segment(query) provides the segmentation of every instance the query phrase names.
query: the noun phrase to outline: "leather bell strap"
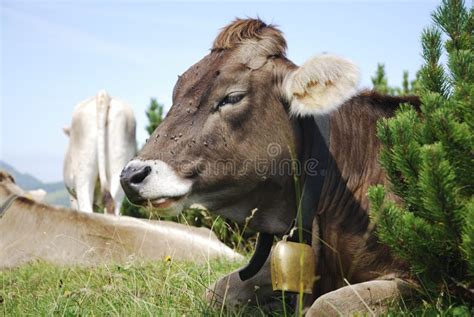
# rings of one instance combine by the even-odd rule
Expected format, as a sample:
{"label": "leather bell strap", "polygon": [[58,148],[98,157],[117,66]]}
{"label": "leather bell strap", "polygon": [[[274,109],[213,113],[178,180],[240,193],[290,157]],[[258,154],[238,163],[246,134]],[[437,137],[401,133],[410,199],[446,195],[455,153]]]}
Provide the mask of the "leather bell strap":
{"label": "leather bell strap", "polygon": [[245,281],[256,275],[260,270],[264,264],[270,253],[273,243],[274,234],[260,233],[258,236],[257,241],[256,248],[252,257],[247,265],[239,271],[239,276],[242,281]]}

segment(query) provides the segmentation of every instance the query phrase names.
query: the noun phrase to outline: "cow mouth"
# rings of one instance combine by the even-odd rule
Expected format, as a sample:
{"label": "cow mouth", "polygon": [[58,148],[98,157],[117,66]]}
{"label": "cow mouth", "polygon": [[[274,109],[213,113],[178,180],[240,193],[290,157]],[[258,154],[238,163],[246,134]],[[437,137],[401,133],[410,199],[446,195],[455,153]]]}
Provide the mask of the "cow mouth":
{"label": "cow mouth", "polygon": [[163,197],[152,199],[128,199],[134,205],[143,207],[160,216],[175,216],[179,215],[184,208],[185,201],[186,195],[181,196]]}
{"label": "cow mouth", "polygon": [[151,207],[155,209],[168,209],[172,208],[177,204],[183,201],[185,195],[181,195],[183,196],[163,197],[147,201],[149,207]]}
{"label": "cow mouth", "polygon": [[175,196],[169,196],[154,198],[146,198],[134,196],[128,197],[129,202],[136,206],[140,206],[150,210],[154,214],[161,216],[175,216],[179,215],[185,206],[186,198],[186,193],[185,195]]}

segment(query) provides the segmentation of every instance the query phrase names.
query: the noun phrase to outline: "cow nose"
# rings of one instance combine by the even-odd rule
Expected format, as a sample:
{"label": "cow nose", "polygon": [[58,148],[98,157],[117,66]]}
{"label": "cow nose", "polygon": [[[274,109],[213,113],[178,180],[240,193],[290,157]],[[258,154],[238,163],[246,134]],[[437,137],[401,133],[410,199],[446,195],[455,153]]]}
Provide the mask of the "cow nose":
{"label": "cow nose", "polygon": [[132,167],[132,171],[130,177],[130,182],[133,184],[138,184],[142,183],[145,178],[149,175],[151,171],[151,167],[149,166],[144,166],[144,167],[137,169],[133,169]]}
{"label": "cow nose", "polygon": [[150,166],[146,165],[145,166],[127,165],[122,171],[120,177],[120,181],[123,189],[129,199],[133,202],[137,202],[141,200],[139,193],[140,188],[142,183],[147,177],[151,173],[152,169]]}
{"label": "cow nose", "polygon": [[120,176],[121,182],[129,183],[131,185],[138,185],[143,182],[144,179],[150,174],[152,170],[150,166],[143,166],[139,167],[133,166],[126,166],[122,171],[121,175]]}

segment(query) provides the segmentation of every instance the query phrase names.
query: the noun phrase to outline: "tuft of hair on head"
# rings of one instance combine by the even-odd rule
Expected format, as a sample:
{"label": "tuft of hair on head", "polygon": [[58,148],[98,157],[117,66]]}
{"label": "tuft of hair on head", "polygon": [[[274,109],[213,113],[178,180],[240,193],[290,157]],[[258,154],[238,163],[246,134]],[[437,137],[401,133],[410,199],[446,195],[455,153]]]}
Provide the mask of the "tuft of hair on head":
{"label": "tuft of hair on head", "polygon": [[12,175],[11,175],[5,171],[0,170],[0,182],[8,181],[9,182],[15,183],[15,181]]}
{"label": "tuft of hair on head", "polygon": [[285,55],[287,45],[282,33],[276,26],[270,24],[268,25],[258,18],[256,19],[241,19],[237,18],[235,21],[223,28],[214,41],[212,48],[213,51],[220,50],[234,49],[241,44],[252,40],[257,41],[264,40],[268,40],[272,42],[272,53],[275,55]]}

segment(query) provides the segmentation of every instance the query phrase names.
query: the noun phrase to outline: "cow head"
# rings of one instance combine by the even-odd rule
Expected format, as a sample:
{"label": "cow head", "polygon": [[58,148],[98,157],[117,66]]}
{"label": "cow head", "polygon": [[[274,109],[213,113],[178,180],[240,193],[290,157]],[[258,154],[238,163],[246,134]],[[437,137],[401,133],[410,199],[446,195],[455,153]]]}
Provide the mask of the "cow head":
{"label": "cow head", "polygon": [[255,210],[249,226],[258,231],[279,234],[287,230],[296,212],[295,188],[290,161],[298,155],[298,130],[295,117],[328,113],[354,94],[358,78],[357,68],[348,61],[329,55],[314,57],[299,68],[285,57],[286,42],[279,30],[256,19],[237,20],[222,30],[214,42],[210,53],[180,76],[173,91],[173,104],[165,119],[154,132],[136,158],[125,167],[121,176],[122,185],[130,201],[137,204],[151,205],[164,215],[176,215],[191,204],[198,203],[217,213],[241,223]]}

